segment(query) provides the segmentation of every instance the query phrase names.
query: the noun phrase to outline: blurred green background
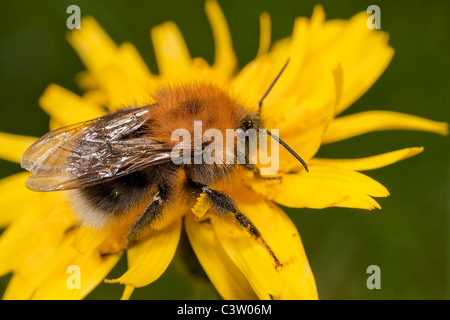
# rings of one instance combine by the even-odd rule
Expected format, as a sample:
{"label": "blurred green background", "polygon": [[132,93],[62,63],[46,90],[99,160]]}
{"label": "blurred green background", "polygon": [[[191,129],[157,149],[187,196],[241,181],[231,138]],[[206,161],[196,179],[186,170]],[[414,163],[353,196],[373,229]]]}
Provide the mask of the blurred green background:
{"label": "blurred green background", "polygon": [[[425,146],[425,151],[414,158],[366,173],[388,188],[392,196],[378,200],[383,210],[370,211],[334,208],[323,210],[287,210],[299,229],[317,283],[320,299],[450,299],[450,293],[450,185],[449,138],[422,132],[391,131],[369,134],[326,146],[319,151],[319,156],[340,158],[369,156],[406,147]],[[48,84],[55,83],[81,94],[73,77],[85,68],[66,40],[66,8],[72,4],[79,5],[82,15],[92,15],[118,44],[128,40],[135,45],[153,72],[157,71],[149,30],[156,25],[171,19],[178,25],[187,43],[192,56],[203,56],[211,63],[214,57],[212,33],[204,11],[204,1],[75,1],[47,0],[38,2],[12,1],[2,3],[0,17],[0,102],[0,131],[41,137],[48,129],[48,116],[38,107],[38,99]],[[374,4],[381,8],[381,29],[390,33],[390,44],[395,48],[395,55],[388,69],[371,89],[345,113],[377,109],[399,111],[441,121],[450,121],[449,103],[450,39],[450,2],[442,1],[425,2],[375,1],[321,1],[328,18],[348,18]],[[315,1],[224,0],[219,3],[227,17],[240,67],[252,60],[257,52],[259,35],[259,14],[265,10],[271,14],[273,41],[290,35],[295,16],[311,16]],[[152,285],[134,290],[133,299],[215,299],[220,297],[196,267],[183,248],[183,243],[168,271]],[[89,295],[87,299],[119,299],[122,292],[122,286],[102,284]],[[378,265],[381,269],[381,290],[369,290],[366,286],[368,265]],[[0,160],[0,178],[21,171],[19,165]],[[126,269],[126,259],[122,260],[107,278],[119,277]],[[10,276],[0,277],[0,295],[4,289]]]}

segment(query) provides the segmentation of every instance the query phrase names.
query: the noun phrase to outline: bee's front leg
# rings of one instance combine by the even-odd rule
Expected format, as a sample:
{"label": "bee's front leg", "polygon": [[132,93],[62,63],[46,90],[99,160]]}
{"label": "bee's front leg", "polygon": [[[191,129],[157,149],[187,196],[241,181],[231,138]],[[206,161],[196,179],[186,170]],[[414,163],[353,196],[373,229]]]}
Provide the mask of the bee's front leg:
{"label": "bee's front leg", "polygon": [[263,180],[277,180],[281,181],[283,177],[279,176],[263,176],[258,168],[253,164],[243,164],[242,167],[246,170],[252,173],[255,178]]}

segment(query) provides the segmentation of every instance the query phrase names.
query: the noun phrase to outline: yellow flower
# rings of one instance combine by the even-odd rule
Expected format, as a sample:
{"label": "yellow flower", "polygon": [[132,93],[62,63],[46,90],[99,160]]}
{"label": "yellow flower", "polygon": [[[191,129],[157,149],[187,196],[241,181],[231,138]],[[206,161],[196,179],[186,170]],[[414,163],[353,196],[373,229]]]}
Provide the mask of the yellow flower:
{"label": "yellow flower", "polygon": [[[40,99],[40,105],[51,117],[50,129],[98,117],[123,107],[147,103],[162,84],[184,81],[214,80],[257,108],[257,103],[289,57],[290,64],[264,102],[263,113],[266,128],[278,128],[284,141],[308,163],[309,173],[284,149],[280,149],[279,180],[263,180],[247,176],[237,176],[231,185],[220,185],[220,190],[234,199],[243,213],[252,221],[279,260],[277,266],[265,246],[248,235],[228,217],[218,218],[201,195],[194,208],[177,207],[159,224],[152,227],[146,240],[127,250],[128,270],[119,278],[105,281],[125,285],[124,298],[128,298],[135,287],[146,286],[161,277],[174,256],[183,223],[190,242],[202,266],[219,293],[226,299],[314,299],[318,297],[315,282],[296,227],[278,205],[299,208],[322,208],[335,206],[365,209],[381,208],[372,197],[385,197],[389,194],[384,186],[360,172],[385,166],[420,153],[424,148],[408,148],[360,159],[320,159],[314,157],[321,145],[336,142],[371,131],[398,129],[427,131],[443,135],[449,133],[447,124],[398,113],[385,111],[373,111],[337,117],[370,88],[389,64],[393,54],[386,33],[367,29],[366,24],[367,14],[361,13],[348,20],[325,21],[323,9],[317,5],[311,18],[298,18],[291,37],[276,43],[270,49],[270,20],[267,14],[261,15],[261,39],[257,57],[240,71],[236,71],[236,59],[225,19],[216,1],[207,0],[206,12],[213,29],[216,51],[212,67],[203,58],[192,58],[178,28],[171,21],[151,29],[151,36],[156,52],[159,74],[151,73],[133,45],[126,43],[117,46],[92,18],[84,18],[80,29],[69,34],[69,40],[87,67],[87,71],[79,75],[79,82],[86,94],[78,96],[55,84],[49,86]],[[63,193],[35,193],[25,188],[25,181],[29,174],[24,172],[0,180],[0,227],[7,227],[0,239],[0,274],[13,273],[3,299],[81,299],[96,287],[108,274],[121,257],[124,240],[126,221],[109,225],[98,231],[79,225]],[[0,133],[0,158],[19,163],[24,152],[37,138]],[[68,269],[75,265],[82,273],[80,289],[70,289],[68,283]]]}

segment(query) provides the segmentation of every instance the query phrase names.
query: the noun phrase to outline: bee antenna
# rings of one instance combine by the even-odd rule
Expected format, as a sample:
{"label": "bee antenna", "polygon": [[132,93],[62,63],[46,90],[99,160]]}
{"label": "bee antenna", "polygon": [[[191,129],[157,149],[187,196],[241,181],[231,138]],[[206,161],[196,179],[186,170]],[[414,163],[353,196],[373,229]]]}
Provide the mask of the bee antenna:
{"label": "bee antenna", "polygon": [[272,89],[279,78],[287,66],[290,60],[290,58],[288,58],[285,64],[280,71],[276,77],[266,91],[263,96],[260,100],[258,106],[259,104],[259,109],[258,113],[259,117],[261,115],[262,105],[264,100]]}
{"label": "bee antenna", "polygon": [[309,172],[308,166],[307,165],[303,159],[292,149],[282,140],[278,137],[270,132],[269,130],[265,129],[266,132],[287,150],[301,163],[307,172]]}
{"label": "bee antenna", "polygon": [[[307,165],[303,159],[292,149],[282,140],[278,137],[270,132],[269,130],[265,129],[266,132],[280,144],[294,156],[303,166],[308,173],[309,171],[308,167]],[[286,62],[276,77],[268,88],[259,102],[259,109],[258,114],[260,118],[261,116],[261,112],[264,99],[265,99],[287,66],[290,60],[289,57]]]}

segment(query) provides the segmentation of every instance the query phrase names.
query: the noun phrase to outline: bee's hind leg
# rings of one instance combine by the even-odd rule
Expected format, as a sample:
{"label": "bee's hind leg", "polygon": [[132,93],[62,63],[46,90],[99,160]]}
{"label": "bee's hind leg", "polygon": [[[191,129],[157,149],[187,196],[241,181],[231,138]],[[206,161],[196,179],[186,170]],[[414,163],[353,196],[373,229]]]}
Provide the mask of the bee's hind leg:
{"label": "bee's hind leg", "polygon": [[160,185],[157,192],[150,203],[147,206],[137,219],[131,226],[126,237],[127,243],[127,248],[134,246],[137,242],[144,231],[155,221],[160,218],[162,210],[169,198],[169,194],[166,186]]}
{"label": "bee's hind leg", "polygon": [[126,236],[126,243],[125,248],[114,252],[101,252],[100,255],[102,258],[106,258],[112,255],[119,255],[123,254],[126,250],[132,247],[137,244],[141,236],[148,227],[160,217],[163,208],[168,199],[168,195],[167,191],[163,187],[159,187],[157,192],[151,201],[137,219],[130,227]]}
{"label": "bee's hind leg", "polygon": [[159,187],[157,192],[151,201],[137,219],[130,227],[126,236],[126,243],[125,248],[114,252],[101,252],[100,254],[102,258],[105,258],[112,255],[122,254],[128,249],[136,245],[144,231],[146,231],[151,224],[160,218],[162,210],[164,206],[168,199],[168,194],[165,188]]}

